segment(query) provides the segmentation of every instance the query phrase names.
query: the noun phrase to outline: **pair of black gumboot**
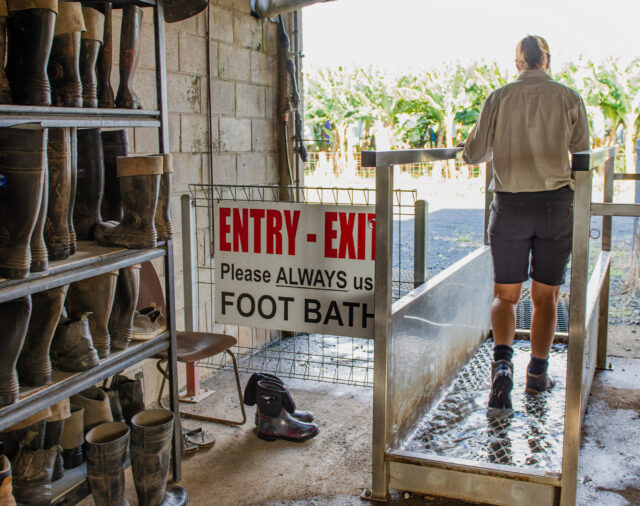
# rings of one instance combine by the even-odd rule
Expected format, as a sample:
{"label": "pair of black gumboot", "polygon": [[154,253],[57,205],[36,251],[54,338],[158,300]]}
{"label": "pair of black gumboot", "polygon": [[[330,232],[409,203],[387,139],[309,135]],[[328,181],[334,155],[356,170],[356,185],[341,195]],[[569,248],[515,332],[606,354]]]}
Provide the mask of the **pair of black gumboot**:
{"label": "pair of black gumboot", "polygon": [[250,406],[257,405],[256,420],[257,436],[263,440],[272,441],[279,439],[295,442],[302,442],[314,437],[319,433],[319,427],[313,423],[314,415],[308,411],[298,411],[291,394],[281,379],[273,375],[265,373],[255,373],[250,378],[244,391],[244,403]]}

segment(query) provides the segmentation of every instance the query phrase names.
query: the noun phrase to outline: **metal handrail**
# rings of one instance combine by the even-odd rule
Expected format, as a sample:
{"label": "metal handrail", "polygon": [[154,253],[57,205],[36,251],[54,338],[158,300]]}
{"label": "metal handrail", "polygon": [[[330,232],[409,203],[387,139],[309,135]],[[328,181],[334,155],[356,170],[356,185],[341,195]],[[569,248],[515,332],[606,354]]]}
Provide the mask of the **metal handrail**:
{"label": "metal handrail", "polygon": [[571,168],[575,171],[589,171],[599,166],[608,160],[616,157],[616,146],[608,146],[595,149],[578,152],[572,154],[572,161]]}
{"label": "metal handrail", "polygon": [[458,148],[445,148],[423,149],[400,150],[382,151],[362,151],[361,156],[361,167],[366,167],[371,168],[384,166],[441,161],[455,159],[461,157],[464,148],[460,147]]}

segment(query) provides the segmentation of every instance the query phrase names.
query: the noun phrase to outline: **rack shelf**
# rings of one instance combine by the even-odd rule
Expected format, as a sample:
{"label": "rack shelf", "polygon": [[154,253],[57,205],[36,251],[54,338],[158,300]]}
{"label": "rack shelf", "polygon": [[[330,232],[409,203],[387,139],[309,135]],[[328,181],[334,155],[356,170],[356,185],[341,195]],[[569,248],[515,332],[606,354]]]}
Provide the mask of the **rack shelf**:
{"label": "rack shelf", "polygon": [[23,419],[88,388],[129,367],[169,347],[169,330],[152,340],[138,343],[133,341],[126,350],[112,352],[108,357],[101,359],[99,365],[87,371],[75,373],[66,373],[54,370],[52,383],[42,387],[21,387],[19,402],[0,409],[0,431],[9,427]]}
{"label": "rack shelf", "polygon": [[160,127],[160,113],[156,110],[109,109],[89,108],[52,107],[13,105],[0,105],[0,127],[9,127],[24,124],[39,124],[45,127],[90,127],[99,128],[122,127]]}
{"label": "rack shelf", "polygon": [[164,247],[142,250],[129,250],[121,248],[104,247],[89,241],[78,241],[78,251],[66,260],[51,262],[48,272],[31,274],[26,280],[6,280],[0,277],[0,303],[20,297],[47,290],[70,283],[96,276],[163,256],[167,253]]}

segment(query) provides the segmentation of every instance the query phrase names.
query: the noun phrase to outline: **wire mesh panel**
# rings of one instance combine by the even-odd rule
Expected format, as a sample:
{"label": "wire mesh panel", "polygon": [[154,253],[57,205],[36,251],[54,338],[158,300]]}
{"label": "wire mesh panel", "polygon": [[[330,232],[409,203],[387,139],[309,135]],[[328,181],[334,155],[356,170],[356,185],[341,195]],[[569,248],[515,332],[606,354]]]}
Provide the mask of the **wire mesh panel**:
{"label": "wire mesh panel", "polygon": [[[234,351],[240,357],[239,366],[244,372],[267,372],[283,376],[339,383],[371,386],[373,382],[373,341],[362,338],[280,331],[232,325],[215,324],[214,320],[215,290],[215,260],[212,256],[213,225],[212,206],[214,201],[262,202],[284,200],[310,204],[363,206],[375,204],[375,189],[264,186],[260,185],[193,185],[190,189],[194,209],[197,251],[197,270],[199,325],[201,331],[222,332],[236,336],[239,342]],[[397,299],[414,289],[414,225],[417,194],[416,190],[394,190],[393,299]],[[223,357],[215,357],[199,363],[201,367],[219,369],[227,365]]]}

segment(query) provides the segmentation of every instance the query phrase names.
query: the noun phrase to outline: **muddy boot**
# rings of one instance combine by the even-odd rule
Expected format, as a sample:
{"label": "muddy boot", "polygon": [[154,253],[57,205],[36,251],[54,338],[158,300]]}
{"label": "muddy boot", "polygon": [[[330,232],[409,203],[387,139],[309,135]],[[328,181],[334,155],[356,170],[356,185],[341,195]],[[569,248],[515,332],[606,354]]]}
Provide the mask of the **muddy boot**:
{"label": "muddy boot", "polygon": [[305,441],[319,434],[319,428],[316,424],[300,422],[289,414],[295,411],[295,404],[288,391],[280,385],[267,380],[257,381],[256,401],[258,409],[258,430],[257,434],[259,438],[269,441],[280,439],[296,442]]}
{"label": "muddy boot", "polygon": [[130,424],[132,417],[145,409],[142,385],[141,380],[138,378],[132,380],[122,375],[115,375],[111,383],[110,388],[118,392],[118,394],[124,418],[126,423]]}
{"label": "muddy boot", "polygon": [[90,330],[88,315],[84,313],[78,321],[74,321],[67,319],[59,324],[54,335],[53,341],[51,345],[50,353],[51,361],[56,368],[66,372],[80,372],[85,371],[97,366],[99,362],[98,354],[93,345]]}
{"label": "muddy boot", "polygon": [[[6,9],[6,2],[2,2],[0,5],[0,62],[4,63],[6,59],[7,39],[7,19],[8,13]],[[5,70],[4,65],[0,63],[0,104],[11,104],[12,102],[10,86]]]}
{"label": "muddy boot", "polygon": [[115,293],[118,271],[114,271],[95,277],[72,283],[68,291],[67,302],[68,316],[74,320],[80,319],[84,313],[89,313],[89,322],[93,345],[101,359],[109,355],[111,347],[108,323],[112,308]]}
{"label": "muddy boot", "polygon": [[205,9],[208,4],[208,0],[166,0],[164,7],[164,18],[167,23],[173,23],[187,19],[196,15]]}
{"label": "muddy boot", "polygon": [[43,448],[41,443],[33,443],[40,437],[30,431],[20,445],[17,456],[13,459],[13,493],[18,504],[38,506],[47,506],[51,503],[52,489],[51,482],[57,453],[55,449]]}
{"label": "muddy boot", "polygon": [[18,453],[20,448],[20,444],[25,438],[30,431],[32,434],[32,442],[31,447],[35,449],[42,448],[44,444],[44,438],[46,426],[46,420],[52,413],[51,408],[46,408],[0,432],[0,444],[4,449],[4,454],[13,462]]}
{"label": "muddy boot", "polygon": [[120,180],[121,194],[123,209],[123,219],[119,225],[102,231],[101,236],[96,233],[96,240],[101,244],[106,245],[121,246],[132,249],[154,248],[157,244],[157,235],[155,227],[155,216],[157,205],[160,180],[163,171],[161,158],[156,156],[132,156],[117,159],[118,173]]}
{"label": "muddy boot", "polygon": [[51,89],[47,73],[47,69],[52,45],[56,15],[56,11],[46,8],[30,8],[35,4],[49,5],[53,2],[39,1],[32,2],[21,0],[9,4],[8,31],[8,47],[6,73],[10,83],[13,101],[15,104],[28,105],[51,106]]}
{"label": "muddy boot", "polygon": [[80,466],[84,459],[84,455],[82,447],[84,440],[84,408],[71,403],[70,410],[70,416],[66,420],[63,429],[61,440],[62,455],[65,469],[71,469]]}
{"label": "muddy boot", "polygon": [[40,197],[40,207],[38,215],[30,241],[30,247],[31,259],[30,272],[45,272],[48,268],[48,252],[44,238],[44,231],[48,209],[48,195],[49,191],[48,170],[48,162],[47,164],[46,153],[43,162],[43,176],[42,193]]}
{"label": "muddy boot", "polygon": [[103,220],[120,222],[122,218],[122,209],[120,189],[120,182],[117,176],[117,168],[116,157],[129,155],[129,149],[128,134],[126,129],[102,131],[102,140],[104,159],[104,170],[105,176],[104,191],[101,210]]}
{"label": "muddy boot", "polygon": [[16,364],[26,336],[29,321],[31,314],[31,296],[26,296],[0,304],[0,320],[3,330],[0,342],[0,408],[17,402],[19,395],[18,375],[16,369]]}
{"label": "muddy boot", "polygon": [[108,326],[111,339],[111,345],[113,349],[122,350],[127,348],[131,340],[133,328],[133,321],[138,299],[140,284],[140,265],[135,265],[120,269],[116,289],[116,293],[112,310]]}
{"label": "muddy boot", "polygon": [[[264,380],[277,384],[282,388],[286,390],[287,389],[284,383],[281,379],[274,375],[266,373],[254,373],[250,378],[245,388],[244,397],[244,404],[251,406],[256,405],[257,385],[258,382]],[[312,412],[308,411],[300,411],[295,409],[295,405],[292,405],[293,411],[289,412],[294,418],[302,422],[308,423],[314,421],[314,416]],[[258,424],[259,418],[258,414],[256,412],[256,425]]]}
{"label": "muddy boot", "polygon": [[84,408],[83,424],[85,433],[86,432],[101,424],[113,421],[110,403],[107,393],[102,388],[92,387],[71,397],[70,402],[74,405]]}
{"label": "muddy boot", "polygon": [[70,255],[73,255],[76,251],[77,247],[76,236],[73,220],[73,216],[76,196],[77,180],[77,129],[70,129],[70,152],[71,168],[70,191],[70,197],[67,215],[68,238]]}
{"label": "muddy boot", "polygon": [[124,468],[129,442],[129,429],[127,425],[119,422],[112,422],[102,424],[87,432],[85,447],[87,463],[87,476],[92,495],[96,506],[128,506],[129,504],[124,497],[125,483]]}
{"label": "muddy boot", "polygon": [[511,393],[513,386],[513,365],[512,361],[506,360],[498,360],[492,362],[492,372],[491,376],[492,385],[488,404],[489,408],[498,409],[512,409]]}
{"label": "muddy boot", "polygon": [[74,2],[59,2],[58,15],[56,20],[51,55],[49,60],[48,73],[52,91],[52,102],[53,106],[82,107],[82,89],[79,66],[81,33],[85,31],[85,27],[81,4]]}
{"label": "muddy boot", "polygon": [[171,238],[173,234],[173,228],[170,205],[170,201],[172,189],[172,174],[173,170],[171,154],[158,155],[163,158],[163,172],[161,179],[157,207],[155,217],[155,223],[157,234],[158,241],[165,241]]}
{"label": "muddy boot", "polygon": [[56,457],[53,468],[52,481],[56,481],[62,478],[64,474],[64,464],[61,443],[64,426],[67,420],[70,416],[70,406],[69,399],[65,399],[51,407],[52,415],[46,420],[46,424],[44,440],[44,449],[51,449],[56,451]]}
{"label": "muddy boot", "polygon": [[104,167],[102,151],[101,129],[78,129],[77,134],[77,187],[73,219],[76,236],[79,240],[92,240],[95,227],[98,223],[102,222],[101,209],[104,184]]}
{"label": "muddy boot", "polygon": [[174,426],[174,416],[171,411],[164,409],[153,409],[137,413],[131,420],[131,440],[130,451],[132,471],[139,506],[184,505],[189,505],[188,495],[184,487],[173,487],[167,490],[166,485],[168,477]]}
{"label": "muddy boot", "polygon": [[133,85],[140,52],[140,41],[143,12],[139,6],[131,5],[127,5],[123,9],[121,30],[119,64],[120,79],[119,86],[115,101],[116,107],[130,109],[142,109],[141,102],[133,89]]}
{"label": "muddy boot", "polygon": [[49,182],[47,213],[44,231],[44,237],[47,248],[49,260],[62,260],[70,257],[70,243],[68,225],[68,211],[70,203],[71,181],[71,165],[69,128],[50,128],[48,135],[48,184]]}
{"label": "muddy boot", "polygon": [[38,219],[41,207],[45,170],[43,161],[47,138],[45,129],[0,128],[0,277],[11,279],[22,279],[28,276],[31,263],[31,238]]}
{"label": "muddy boot", "polygon": [[83,102],[83,106],[89,108],[98,108],[97,86],[96,65],[99,52],[102,42],[104,26],[104,14],[93,8],[89,7],[83,7],[82,10],[85,22],[86,31],[82,33],[81,40],[80,63],[80,72],[82,84]]}
{"label": "muddy boot", "polygon": [[12,471],[9,459],[4,455],[0,455],[0,504],[4,506],[16,506],[15,500],[12,491],[13,490],[12,483]]}
{"label": "muddy boot", "polygon": [[19,358],[17,368],[21,384],[32,386],[42,386],[51,382],[52,367],[50,357],[50,347],[59,321],[67,291],[69,285],[65,285],[46,291],[32,294],[32,313],[37,316],[30,319],[25,341]]}
{"label": "muddy boot", "polygon": [[112,7],[111,3],[105,2],[103,6],[99,7],[105,16],[103,38],[103,43],[98,55],[97,66],[97,92],[99,108],[115,108],[115,98],[114,91],[111,84],[111,75],[113,47],[112,38]]}

